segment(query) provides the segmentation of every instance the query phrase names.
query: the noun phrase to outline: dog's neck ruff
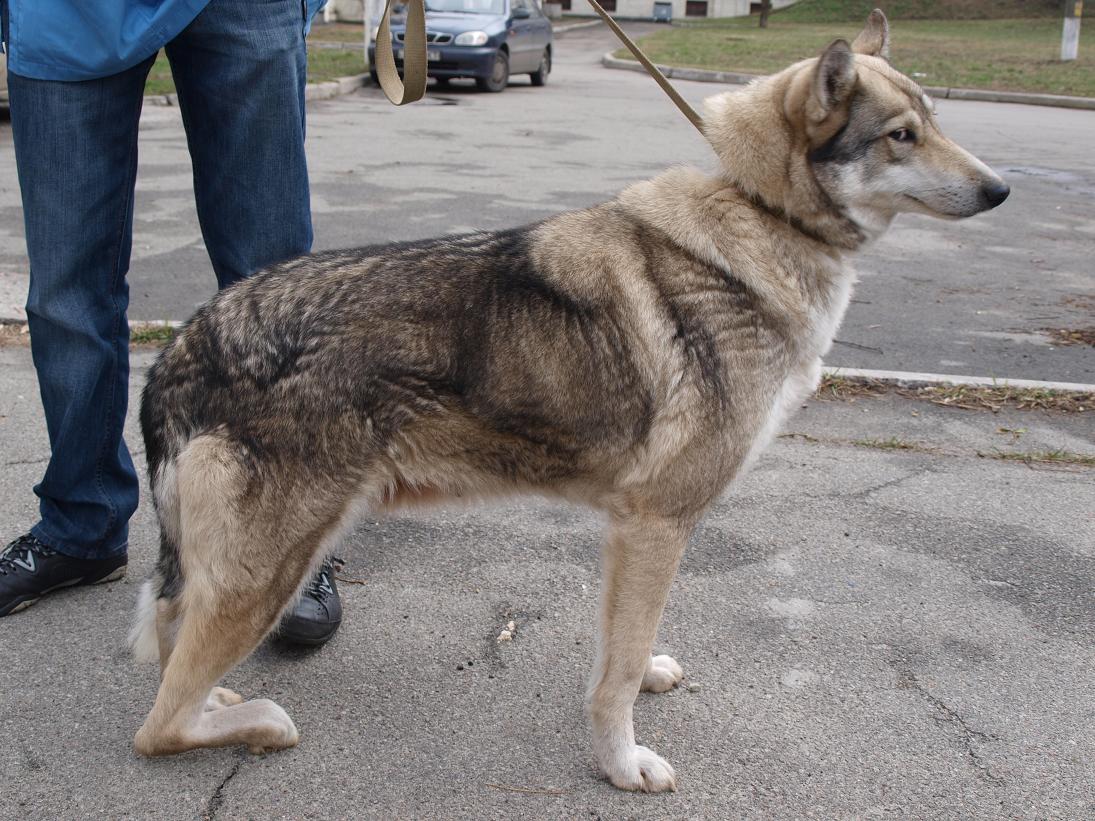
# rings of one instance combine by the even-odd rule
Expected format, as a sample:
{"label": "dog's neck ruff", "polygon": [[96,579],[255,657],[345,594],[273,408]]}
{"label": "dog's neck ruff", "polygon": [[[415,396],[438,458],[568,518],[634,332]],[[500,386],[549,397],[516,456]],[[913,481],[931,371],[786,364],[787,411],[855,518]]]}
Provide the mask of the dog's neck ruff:
{"label": "dog's neck ruff", "polygon": [[856,251],[865,244],[877,238],[877,233],[865,229],[855,220],[833,205],[833,212],[825,219],[813,224],[787,212],[784,208],[768,201],[759,193],[747,191],[735,184],[734,186],[749,203],[779,221],[786,224],[813,241],[849,251]]}
{"label": "dog's neck ruff", "polygon": [[779,206],[768,202],[760,193],[741,191],[742,196],[755,207],[767,213],[775,219],[788,225],[810,239],[821,244],[830,245],[853,251],[871,239],[858,225],[854,220],[841,214],[835,218],[835,225],[831,228],[810,225],[805,221],[789,213]]}

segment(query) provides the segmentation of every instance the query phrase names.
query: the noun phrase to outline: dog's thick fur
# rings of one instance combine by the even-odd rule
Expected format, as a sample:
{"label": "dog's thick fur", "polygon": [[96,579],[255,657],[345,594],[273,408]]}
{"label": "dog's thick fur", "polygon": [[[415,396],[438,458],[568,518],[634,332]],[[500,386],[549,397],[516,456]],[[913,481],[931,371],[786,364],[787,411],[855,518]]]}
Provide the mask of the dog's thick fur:
{"label": "dog's thick fur", "polygon": [[589,691],[596,760],[613,785],[656,792],[676,787],[673,769],[653,751],[635,744],[631,708],[638,692],[670,690],[683,675],[673,658],[650,655],[660,614],[688,536],[706,508],[763,448],[786,412],[810,394],[848,301],[853,277],[842,258],[876,236],[903,210],[964,217],[996,205],[1008,192],[999,176],[941,135],[921,89],[886,63],[886,20],[876,11],[852,49],[843,41],[771,78],[714,99],[704,128],[722,163],[715,177],[682,168],[629,188],[612,202],[515,230],[314,255],[275,266],[218,295],[198,312],[150,372],[140,416],[162,537],[160,564],[144,595],[135,643],[163,665],[159,695],[134,744],[149,756],[235,743],[266,751],[296,744],[298,731],[282,709],[268,700],[247,701],[215,684],[269,632],[314,565],[361,509],[526,491],[554,495],[605,510],[610,522],[604,553],[598,648]]}

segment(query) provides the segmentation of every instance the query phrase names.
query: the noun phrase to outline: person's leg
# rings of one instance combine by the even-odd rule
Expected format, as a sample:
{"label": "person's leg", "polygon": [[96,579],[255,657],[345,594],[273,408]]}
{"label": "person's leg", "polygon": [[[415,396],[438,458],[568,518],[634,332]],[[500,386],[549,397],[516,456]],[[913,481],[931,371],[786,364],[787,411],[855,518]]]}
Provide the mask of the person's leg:
{"label": "person's leg", "polygon": [[126,549],[127,523],[137,505],[138,481],[122,435],[128,396],[127,274],[131,249],[133,196],[137,164],[137,134],[145,81],[152,59],[119,75],[87,82],[42,81],[9,75],[12,128],[24,211],[30,274],[27,315],[52,454],[42,481],[34,489],[40,500],[41,520],[33,531],[44,543],[65,554],[82,558],[100,558]]}
{"label": "person's leg", "polygon": [[312,237],[308,179],[304,149],[306,60],[301,0],[212,0],[194,22],[166,47],[175,81],[193,163],[196,201],[203,237],[221,288],[268,265],[311,251]]}
{"label": "person's leg", "polygon": [[13,542],[0,559],[0,615],[28,606],[43,594],[58,587],[118,578],[124,568],[129,520],[138,502],[138,480],[122,435],[128,400],[127,274],[131,245],[133,196],[137,162],[137,134],[145,81],[152,58],[132,69],[104,79],[82,82],[40,81],[9,73],[11,120],[24,213],[30,275],[27,315],[51,453],[43,478],[34,489],[39,498],[40,520],[27,535]]}
{"label": "person's leg", "polygon": [[[203,236],[221,288],[274,263],[309,252],[312,242],[308,179],[304,147],[305,125],[304,89],[306,81],[305,20],[301,0],[212,0],[195,21],[167,46],[193,162],[196,200]],[[323,644],[338,630],[342,613],[332,563],[325,561],[279,626],[280,637],[299,644]]]}

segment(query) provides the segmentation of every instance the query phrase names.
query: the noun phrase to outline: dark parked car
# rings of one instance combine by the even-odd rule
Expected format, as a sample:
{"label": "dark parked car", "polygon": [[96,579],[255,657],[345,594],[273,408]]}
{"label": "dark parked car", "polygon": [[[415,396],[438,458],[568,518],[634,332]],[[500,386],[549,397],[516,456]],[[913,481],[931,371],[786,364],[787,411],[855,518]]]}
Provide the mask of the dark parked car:
{"label": "dark parked car", "polygon": [[[473,77],[481,90],[502,92],[512,74],[529,74],[533,85],[543,86],[551,69],[552,53],[552,27],[535,0],[429,0],[426,5],[428,75],[443,84],[454,78]],[[393,22],[391,26],[396,66],[402,68],[402,46],[405,30],[405,24]],[[369,64],[375,66],[375,45],[369,44]],[[371,73],[376,82],[375,68]]]}

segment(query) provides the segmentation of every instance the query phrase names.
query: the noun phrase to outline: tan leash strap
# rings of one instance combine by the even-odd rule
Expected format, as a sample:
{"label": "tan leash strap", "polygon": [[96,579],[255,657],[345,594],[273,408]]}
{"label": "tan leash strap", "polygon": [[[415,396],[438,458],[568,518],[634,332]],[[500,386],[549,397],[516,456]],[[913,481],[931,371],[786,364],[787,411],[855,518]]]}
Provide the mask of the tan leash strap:
{"label": "tan leash strap", "polygon": [[392,103],[398,106],[417,101],[424,96],[427,79],[427,59],[424,0],[405,0],[407,12],[403,45],[403,60],[404,76],[401,81],[394,57],[390,21],[393,0],[387,0],[377,33],[375,55],[377,77],[385,94]]}
{"label": "tan leash strap", "polygon": [[[382,88],[392,104],[401,105],[416,101],[424,95],[427,73],[427,60],[424,0],[406,0],[407,13],[403,60],[404,78],[400,80],[395,64],[390,29],[391,6],[394,0],[387,0],[384,13],[377,33],[376,52],[376,72]],[[596,0],[587,1],[694,126],[703,134],[702,118],[680,95],[664,75],[626,34]]]}
{"label": "tan leash strap", "polygon": [[646,56],[642,51],[622,30],[615,21],[601,6],[597,0],[587,0],[592,7],[608,26],[624,44],[686,117],[702,134],[703,132],[702,117],[679,94],[669,81],[662,73]]}

